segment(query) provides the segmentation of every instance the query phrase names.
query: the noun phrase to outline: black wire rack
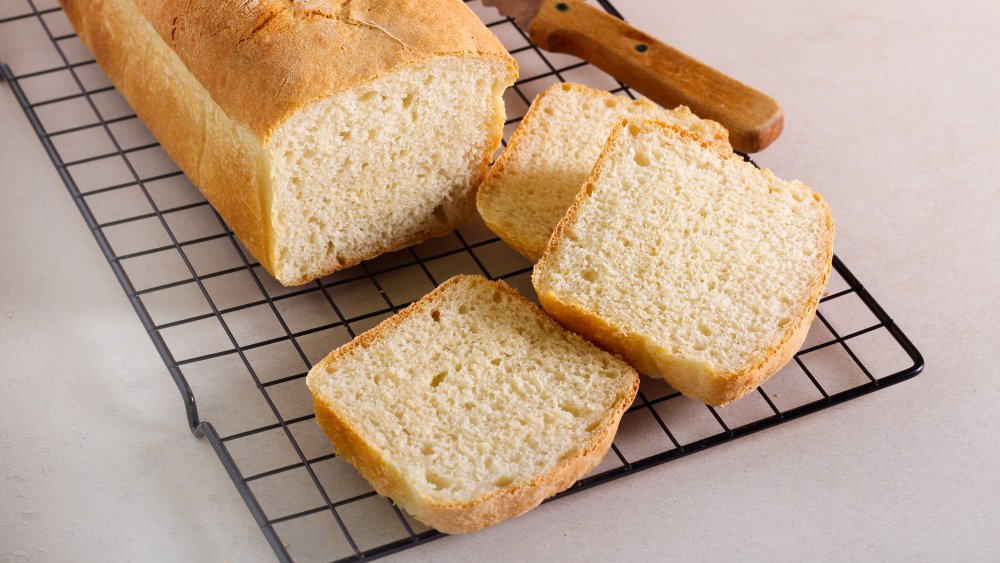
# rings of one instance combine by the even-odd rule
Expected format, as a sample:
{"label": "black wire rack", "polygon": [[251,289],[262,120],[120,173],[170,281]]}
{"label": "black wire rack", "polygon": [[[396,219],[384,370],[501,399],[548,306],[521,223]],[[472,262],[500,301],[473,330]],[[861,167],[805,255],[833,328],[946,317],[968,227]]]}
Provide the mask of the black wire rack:
{"label": "black wire rack", "polygon": [[[309,367],[329,352],[412,302],[455,273],[476,273],[507,281],[531,297],[530,264],[477,222],[437,239],[374,259],[299,288],[282,288],[247,254],[229,229],[162,150],[94,62],[54,0],[14,0],[0,5],[0,69],[180,390],[192,432],[211,444],[279,560],[317,561],[368,558],[407,549],[441,536],[375,493],[350,466],[330,452],[330,444],[314,422],[304,378]],[[923,370],[922,356],[842,261],[834,257],[834,273],[803,348],[789,365],[753,393],[724,409],[715,409],[685,398],[660,381],[645,378],[635,403],[625,414],[611,452],[601,465],[558,498],[824,409],[911,378]],[[522,77],[507,95],[507,138],[536,94],[556,81],[575,81],[630,95],[628,88],[576,58],[540,52],[514,23],[476,1],[468,3],[518,60]],[[607,1],[600,2],[610,13],[621,17]]]}

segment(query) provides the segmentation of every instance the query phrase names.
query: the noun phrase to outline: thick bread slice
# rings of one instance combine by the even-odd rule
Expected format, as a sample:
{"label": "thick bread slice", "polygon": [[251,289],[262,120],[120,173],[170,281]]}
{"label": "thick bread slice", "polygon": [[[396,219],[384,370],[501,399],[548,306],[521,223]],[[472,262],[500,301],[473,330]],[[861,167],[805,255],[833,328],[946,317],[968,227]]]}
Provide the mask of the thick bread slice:
{"label": "thick bread slice", "polygon": [[505,284],[473,276],[458,276],[375,328],[330,354],[310,371],[306,380],[313,396],[318,421],[333,442],[335,451],[356,467],[381,495],[388,496],[422,522],[448,533],[471,532],[525,512],[552,495],[567,488],[599,463],[611,444],[622,415],[638,391],[638,375],[629,365],[563,328]]}
{"label": "thick bread slice", "polygon": [[726,130],[714,121],[700,119],[684,106],[671,110],[662,109],[646,99],[633,100],[577,84],[563,83],[550,86],[535,99],[521,123],[513,134],[507,147],[489,172],[477,195],[477,207],[486,225],[510,245],[533,262],[539,260],[556,225],[563,216],[591,171],[614,125],[623,118],[659,119],[697,133],[727,152],[731,151]]}
{"label": "thick bread slice", "polygon": [[835,226],[825,200],[801,183],[783,181],[679,128],[660,122],[626,120],[616,126],[591,176],[553,236],[531,279],[544,308],[567,326],[625,357],[641,372],[662,378],[684,394],[718,407],[740,398],[781,368],[801,346],[830,273]]}
{"label": "thick bread slice", "polygon": [[516,79],[516,64],[500,43],[460,0],[335,0],[238,2],[229,0],[60,0],[74,28],[112,81],[169,154],[224,218],[246,247],[283,285],[300,284],[373,256],[447,232],[467,221],[474,213],[474,193],[500,140],[504,119],[503,91]]}

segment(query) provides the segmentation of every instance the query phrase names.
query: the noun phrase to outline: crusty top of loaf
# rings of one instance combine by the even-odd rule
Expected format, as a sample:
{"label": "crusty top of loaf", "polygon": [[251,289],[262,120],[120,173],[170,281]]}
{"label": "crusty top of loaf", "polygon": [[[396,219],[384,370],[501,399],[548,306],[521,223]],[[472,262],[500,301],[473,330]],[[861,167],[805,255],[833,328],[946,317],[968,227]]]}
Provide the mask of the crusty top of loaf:
{"label": "crusty top of loaf", "polygon": [[516,75],[516,63],[496,38],[460,0],[134,0],[151,24],[227,114],[245,125],[265,142],[276,127],[304,105],[410,65],[441,56],[486,56],[505,61],[511,75]]}

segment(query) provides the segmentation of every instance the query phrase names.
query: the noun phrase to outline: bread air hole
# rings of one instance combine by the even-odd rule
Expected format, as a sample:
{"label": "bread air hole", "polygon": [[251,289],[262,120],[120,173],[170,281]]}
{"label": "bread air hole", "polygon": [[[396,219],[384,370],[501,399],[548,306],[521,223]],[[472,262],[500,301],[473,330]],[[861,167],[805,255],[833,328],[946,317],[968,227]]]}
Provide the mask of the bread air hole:
{"label": "bread air hole", "polygon": [[425,473],[425,478],[434,490],[440,490],[449,488],[452,484],[450,480],[442,476],[431,470],[427,470]]}
{"label": "bread air hole", "polygon": [[506,487],[512,484],[514,480],[512,476],[502,476],[494,482],[495,487],[501,488]]}
{"label": "bread air hole", "polygon": [[438,387],[445,379],[447,375],[447,372],[443,371],[433,377],[430,383],[431,387],[434,388]]}
{"label": "bread air hole", "polygon": [[580,406],[569,402],[560,402],[559,407],[562,410],[570,414],[574,417],[581,417],[583,414],[582,410]]}
{"label": "bread air hole", "polygon": [[646,167],[650,165],[650,160],[648,155],[644,153],[636,153],[634,157],[634,161],[641,167]]}
{"label": "bread air hole", "polygon": [[575,450],[572,449],[565,452],[559,456],[559,461],[563,461],[572,458],[576,454]]}
{"label": "bread air hole", "polygon": [[434,322],[440,322],[440,312],[437,310],[433,310],[431,313],[431,317]]}

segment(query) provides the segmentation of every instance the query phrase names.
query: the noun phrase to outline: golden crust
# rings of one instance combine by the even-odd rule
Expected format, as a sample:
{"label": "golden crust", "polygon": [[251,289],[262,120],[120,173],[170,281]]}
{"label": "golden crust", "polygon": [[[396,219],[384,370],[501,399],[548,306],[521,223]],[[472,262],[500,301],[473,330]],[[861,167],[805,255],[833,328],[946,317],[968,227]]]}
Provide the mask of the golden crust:
{"label": "golden crust", "polygon": [[90,48],[101,67],[160,143],[164,150],[220,213],[245,246],[267,270],[273,272],[269,210],[270,171],[267,157],[258,139],[245,127],[234,121],[213,101],[211,96],[169,48],[152,30],[142,14],[130,0],[59,0],[82,41]]}
{"label": "golden crust", "polygon": [[478,283],[488,283],[527,304],[539,317],[559,330],[563,330],[552,318],[504,282],[490,282],[478,276],[459,275],[452,278],[418,301],[333,352],[315,366],[307,377],[312,393],[318,422],[333,443],[335,451],[355,467],[372,485],[379,494],[389,497],[419,520],[443,532],[453,534],[475,531],[519,515],[538,505],[545,499],[567,488],[600,463],[612,443],[622,416],[634,399],[639,387],[638,374],[632,371],[633,383],[630,391],[621,396],[607,412],[605,420],[593,433],[590,442],[581,446],[575,455],[568,456],[549,471],[532,479],[467,502],[447,503],[423,495],[408,485],[400,470],[388,459],[363,439],[348,421],[339,416],[336,411],[312,386],[313,373],[336,361],[356,348],[369,345],[410,317],[432,306],[447,288],[463,281],[474,280]]}
{"label": "golden crust", "polygon": [[[489,203],[490,199],[497,196],[497,192],[500,188],[500,180],[505,174],[509,162],[516,158],[521,149],[522,137],[536,119],[546,119],[545,115],[538,117],[543,100],[560,90],[565,91],[574,91],[593,98],[600,102],[623,99],[607,91],[594,89],[583,85],[569,82],[552,84],[536,96],[522,120],[511,136],[506,147],[497,160],[488,170],[479,188],[476,200],[477,208],[487,227],[531,262],[537,262],[545,252],[545,245],[539,245],[537,241],[525,237],[515,229],[508,229],[490,212]],[[710,142],[723,152],[731,152],[727,130],[719,124],[710,120],[703,120],[714,132]],[[646,98],[639,98],[628,102],[656,110],[658,106]],[[697,117],[685,106],[679,106],[672,110],[661,110],[676,112],[678,116]]]}
{"label": "golden crust", "polygon": [[134,0],[153,27],[228,115],[246,126],[266,144],[272,131],[301,107],[414,64],[444,56],[494,57],[505,61],[512,76],[516,73],[516,64],[499,41],[461,0],[314,0],[291,2],[287,0],[261,0],[249,3],[230,0]]}
{"label": "golden crust", "polygon": [[[567,327],[585,336],[610,351],[620,354],[643,374],[664,379],[681,393],[714,406],[723,406],[737,400],[757,387],[784,366],[800,348],[806,337],[831,271],[835,225],[828,205],[818,193],[812,192],[825,211],[825,225],[823,241],[824,268],[810,286],[808,298],[799,315],[789,323],[779,339],[748,367],[736,372],[716,372],[707,364],[675,357],[645,335],[624,332],[612,326],[597,314],[577,304],[567,303],[540,285],[540,271],[544,270],[547,260],[562,243],[562,230],[575,221],[580,209],[593,191],[595,183],[606,167],[610,149],[617,137],[628,127],[637,127],[646,131],[658,129],[698,143],[704,148],[713,151],[724,159],[733,159],[742,163],[742,158],[676,126],[652,120],[636,120],[624,119],[617,124],[590,177],[557,227],[533,273],[532,280],[543,308]],[[774,176],[765,168],[764,173]]]}

